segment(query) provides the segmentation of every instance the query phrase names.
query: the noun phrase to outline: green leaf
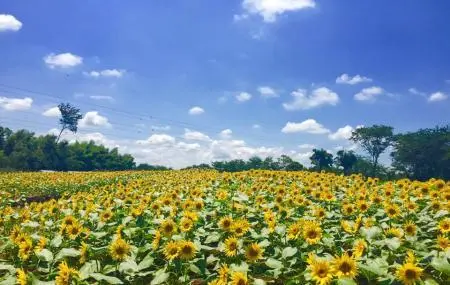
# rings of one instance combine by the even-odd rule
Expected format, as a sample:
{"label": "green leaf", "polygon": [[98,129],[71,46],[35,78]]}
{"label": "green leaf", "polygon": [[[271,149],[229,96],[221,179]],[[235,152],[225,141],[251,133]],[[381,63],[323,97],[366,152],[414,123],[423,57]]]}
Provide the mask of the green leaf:
{"label": "green leaf", "polygon": [[16,283],[16,277],[13,275],[10,276],[0,282],[0,285],[15,285]]}
{"label": "green leaf", "polygon": [[260,279],[254,279],[253,282],[254,285],[266,285],[266,282],[264,280]]}
{"label": "green leaf", "polygon": [[429,278],[429,279],[424,280],[424,285],[438,285],[440,284],[433,279]]}
{"label": "green leaf", "polygon": [[381,234],[382,230],[378,227],[373,226],[373,227],[368,228],[362,227],[360,230],[361,235],[365,237],[367,240],[371,240],[373,239],[380,234]]}
{"label": "green leaf", "polygon": [[265,264],[269,267],[273,269],[279,269],[283,268],[283,264],[282,262],[272,258],[268,258]]}
{"label": "green leaf", "polygon": [[166,272],[165,273],[165,269],[160,269],[155,273],[154,278],[151,282],[151,283],[149,284],[154,285],[160,284],[164,282],[169,278],[170,274]]}
{"label": "green leaf", "polygon": [[151,253],[148,253],[141,261],[138,265],[138,271],[140,271],[149,267],[154,264],[154,259],[151,255]]}
{"label": "green leaf", "polygon": [[96,239],[100,239],[108,234],[107,232],[93,232],[90,234],[96,238]]}
{"label": "green leaf", "polygon": [[394,251],[398,249],[400,247],[401,243],[401,241],[396,237],[392,238],[390,238],[385,240],[385,244],[389,247],[388,248]]}
{"label": "green leaf", "polygon": [[86,279],[89,278],[90,274],[95,273],[100,271],[100,262],[98,261],[95,260],[87,262],[80,268],[79,272],[81,281]]}
{"label": "green leaf", "polygon": [[60,235],[55,236],[51,241],[50,244],[51,247],[59,247],[61,245],[62,241],[62,236]]}
{"label": "green leaf", "polygon": [[195,273],[200,274],[201,274],[201,272],[199,268],[195,265],[194,264],[190,264],[189,267],[190,270]]}
{"label": "green leaf", "polygon": [[232,264],[231,264],[230,268],[232,271],[247,272],[249,269],[249,265],[245,262],[241,262],[241,264],[240,265]]}
{"label": "green leaf", "polygon": [[357,284],[354,280],[346,278],[340,278],[342,279],[338,279],[337,282],[338,285],[357,285]]}
{"label": "green leaf", "polygon": [[297,248],[289,247],[287,247],[283,249],[282,253],[282,257],[283,259],[294,256],[297,252],[298,251]]}
{"label": "green leaf", "polygon": [[62,259],[66,257],[76,257],[80,255],[80,251],[73,248],[64,248],[56,255],[55,260],[57,261]]}
{"label": "green leaf", "polygon": [[98,281],[104,281],[108,283],[109,284],[123,284],[123,282],[119,279],[115,277],[104,275],[100,273],[91,273],[90,276],[91,277]]}
{"label": "green leaf", "polygon": [[439,271],[446,274],[446,275],[450,275],[450,265],[447,258],[445,257],[434,257],[431,262],[432,267]]}
{"label": "green leaf", "polygon": [[389,264],[385,260],[381,258],[377,258],[377,259],[367,261],[366,264],[359,264],[360,268],[373,274],[377,276],[385,276],[388,272],[388,268]]}
{"label": "green leaf", "polygon": [[264,248],[269,246],[270,244],[269,240],[265,239],[257,244],[259,245],[259,246]]}
{"label": "green leaf", "polygon": [[47,249],[43,249],[35,254],[41,260],[45,261],[46,262],[52,262],[54,257],[52,252]]}
{"label": "green leaf", "polygon": [[220,234],[217,232],[212,232],[212,233],[208,235],[208,236],[204,242],[206,244],[217,242],[220,240]]}
{"label": "green leaf", "polygon": [[119,271],[128,275],[134,275],[134,273],[138,271],[138,267],[137,263],[133,260],[129,260],[122,262],[119,266]]}
{"label": "green leaf", "polygon": [[9,264],[0,264],[0,271],[7,271],[12,274],[14,274],[16,271],[15,267]]}

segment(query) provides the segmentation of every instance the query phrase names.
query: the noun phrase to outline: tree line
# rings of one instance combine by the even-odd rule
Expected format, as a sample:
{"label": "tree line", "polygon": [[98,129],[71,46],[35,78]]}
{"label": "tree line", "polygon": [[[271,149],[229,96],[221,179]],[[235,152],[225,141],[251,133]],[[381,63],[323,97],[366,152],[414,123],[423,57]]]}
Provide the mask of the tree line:
{"label": "tree line", "polygon": [[[334,155],[324,149],[313,149],[310,159],[312,167],[307,168],[299,162],[286,155],[276,158],[270,157],[262,158],[254,156],[247,160],[239,159],[227,161],[215,161],[210,164],[193,165],[184,169],[212,169],[231,172],[259,169],[291,171],[307,170],[318,171],[330,171],[347,175],[355,173],[387,179],[392,179],[406,177],[411,179],[426,180],[433,177],[450,180],[450,126],[435,127],[402,134],[394,134],[392,127],[383,125],[372,125],[374,126],[357,128],[352,133],[350,140],[359,145],[367,155],[366,157],[359,155],[352,151],[340,150]],[[6,127],[0,127],[0,169],[33,171],[45,169],[63,171],[122,170],[164,170],[171,169],[164,166],[150,165],[145,163],[136,165],[132,156],[128,154],[119,154],[118,148],[109,149],[102,145],[96,145],[93,141],[87,142],[77,142],[70,144],[66,140],[59,141],[63,131],[78,132],[78,122],[82,117],[80,110],[68,103],[62,103],[57,106],[61,114],[59,119],[60,131],[58,136],[51,135],[37,136],[33,133],[26,130],[19,130],[15,132]],[[389,149],[393,164],[388,167],[379,164],[380,155],[386,152]]]}

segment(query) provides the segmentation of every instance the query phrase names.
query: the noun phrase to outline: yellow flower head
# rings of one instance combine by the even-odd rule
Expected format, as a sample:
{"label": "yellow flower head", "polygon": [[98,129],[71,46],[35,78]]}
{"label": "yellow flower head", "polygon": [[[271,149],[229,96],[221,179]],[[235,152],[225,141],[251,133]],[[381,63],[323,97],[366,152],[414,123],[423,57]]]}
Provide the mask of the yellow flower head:
{"label": "yellow flower head", "polygon": [[315,244],[319,242],[322,237],[322,230],[320,226],[317,222],[313,221],[308,221],[304,223],[303,232],[303,237],[306,241],[307,243],[311,244]]}
{"label": "yellow flower head", "polygon": [[263,251],[261,247],[256,243],[251,243],[247,248],[245,254],[247,260],[251,262],[254,262],[262,258]]}
{"label": "yellow flower head", "polygon": [[333,261],[333,267],[335,274],[338,278],[344,277],[352,279],[356,277],[357,273],[357,265],[355,260],[346,253],[345,253],[339,257],[335,257]]}
{"label": "yellow flower head", "polygon": [[168,219],[163,221],[160,227],[160,232],[165,236],[171,236],[176,233],[177,229],[177,227],[174,221],[170,219]]}
{"label": "yellow flower head", "polygon": [[179,256],[181,259],[188,260],[194,258],[196,254],[197,250],[197,249],[194,243],[190,241],[185,241],[183,240],[178,242],[179,246]]}
{"label": "yellow flower head", "polygon": [[111,257],[115,260],[121,261],[125,259],[129,253],[130,251],[130,246],[126,241],[121,238],[116,238],[111,244],[109,248],[109,250]]}
{"label": "yellow flower head", "polygon": [[224,250],[226,255],[230,257],[232,257],[236,255],[237,254],[238,244],[238,239],[235,237],[230,237],[226,239],[224,243],[225,248]]}
{"label": "yellow flower head", "polygon": [[28,280],[27,275],[25,271],[21,269],[18,269],[16,273],[17,279],[17,284],[22,285],[26,285]]}
{"label": "yellow flower head", "polygon": [[231,285],[248,285],[248,280],[246,274],[241,272],[236,271],[232,273],[231,278]]}
{"label": "yellow flower head", "polygon": [[172,260],[178,257],[179,251],[179,245],[178,243],[174,241],[171,241],[167,243],[164,249],[164,254],[166,259],[171,261]]}
{"label": "yellow flower head", "polygon": [[405,263],[397,269],[396,274],[397,277],[403,284],[408,285],[412,285],[416,284],[416,282],[420,280],[423,270],[423,269],[419,267],[412,263]]}
{"label": "yellow flower head", "polygon": [[312,279],[313,280],[318,284],[321,285],[325,285],[330,284],[333,278],[333,269],[328,261],[325,260],[315,259],[308,265],[308,269],[310,270]]}

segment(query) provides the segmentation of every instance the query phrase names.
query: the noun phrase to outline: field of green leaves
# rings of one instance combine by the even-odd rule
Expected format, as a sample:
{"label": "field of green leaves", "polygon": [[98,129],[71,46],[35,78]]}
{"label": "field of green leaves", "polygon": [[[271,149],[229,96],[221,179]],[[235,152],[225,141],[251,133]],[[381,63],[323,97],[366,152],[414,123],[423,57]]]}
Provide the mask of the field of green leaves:
{"label": "field of green leaves", "polygon": [[450,284],[450,182],[434,179],[424,182],[405,180],[383,182],[358,176],[341,176],[326,173],[300,172],[252,171],[231,174],[212,171],[155,171],[151,172],[45,173],[0,173],[0,284],[224,284]]}

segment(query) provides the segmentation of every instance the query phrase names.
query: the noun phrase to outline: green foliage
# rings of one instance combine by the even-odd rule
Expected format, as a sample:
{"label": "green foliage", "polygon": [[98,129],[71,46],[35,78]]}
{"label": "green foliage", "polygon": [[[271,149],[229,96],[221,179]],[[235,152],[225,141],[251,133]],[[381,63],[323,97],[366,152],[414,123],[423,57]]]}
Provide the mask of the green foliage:
{"label": "green foliage", "polygon": [[81,114],[79,109],[73,106],[69,103],[60,103],[58,106],[61,116],[59,120],[59,124],[61,125],[61,130],[57,138],[58,142],[63,131],[67,129],[76,134],[78,126],[78,121],[82,118],[82,114]]}
{"label": "green foliage", "polygon": [[444,127],[437,127],[433,129],[422,129],[416,132],[412,132],[396,135],[395,139],[394,150],[391,155],[393,159],[393,165],[400,171],[404,172],[410,179],[427,180],[432,177],[450,180],[450,128],[448,125]]}
{"label": "green foliage", "polygon": [[333,155],[330,153],[323,149],[313,149],[313,153],[311,157],[310,156],[311,163],[314,167],[314,169],[316,169],[320,171],[326,169],[330,169],[333,163]]}
{"label": "green foliage", "polygon": [[[57,142],[57,137],[53,135],[37,136],[33,133],[25,130],[20,130],[16,132],[7,131],[8,135],[4,135],[5,131],[10,129],[0,127],[0,137],[3,137],[2,148],[0,151],[0,168],[12,170],[26,170],[35,171],[39,170],[76,171],[105,170],[122,170],[133,169],[135,166],[134,158],[128,154],[119,154],[117,147],[111,150],[101,145],[96,145],[93,141],[70,144],[67,141]],[[4,131],[2,136],[1,131]]]}
{"label": "green foliage", "polygon": [[358,128],[354,130],[350,139],[355,142],[360,144],[363,149],[370,155],[373,166],[373,175],[375,175],[378,163],[379,156],[385,151],[387,147],[391,146],[394,139],[393,128],[389,126],[381,125],[374,125],[370,127],[364,127]]}
{"label": "green foliage", "polygon": [[357,161],[357,158],[353,151],[349,151],[341,150],[336,153],[335,163],[339,166],[342,167],[345,175],[348,175]]}

